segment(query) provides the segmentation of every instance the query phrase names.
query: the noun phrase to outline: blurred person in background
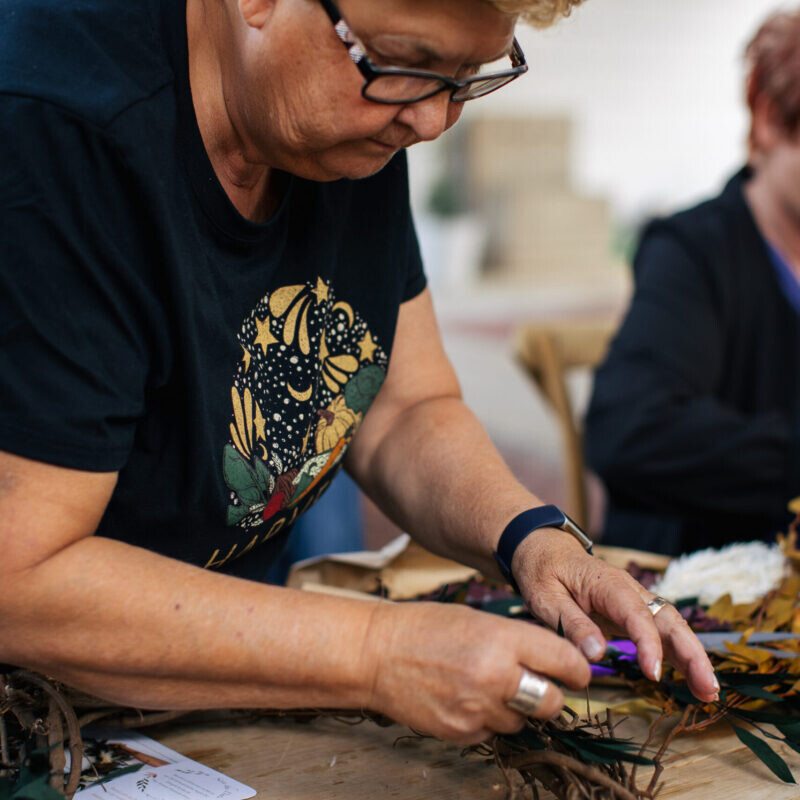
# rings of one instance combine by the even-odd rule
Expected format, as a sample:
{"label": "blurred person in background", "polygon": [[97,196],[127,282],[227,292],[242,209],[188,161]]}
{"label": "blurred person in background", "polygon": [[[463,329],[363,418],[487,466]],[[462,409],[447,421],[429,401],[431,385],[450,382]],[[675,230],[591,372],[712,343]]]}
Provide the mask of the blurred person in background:
{"label": "blurred person in background", "polygon": [[788,524],[787,501],[800,493],[800,448],[797,441],[800,418],[800,9],[774,15],[761,26],[746,50],[746,97],[750,112],[749,163],[731,179],[719,197],[645,227],[634,261],[635,292],[625,320],[597,374],[586,422],[587,460],[608,488],[608,505],[603,541],[672,555],[741,540],[773,539]]}

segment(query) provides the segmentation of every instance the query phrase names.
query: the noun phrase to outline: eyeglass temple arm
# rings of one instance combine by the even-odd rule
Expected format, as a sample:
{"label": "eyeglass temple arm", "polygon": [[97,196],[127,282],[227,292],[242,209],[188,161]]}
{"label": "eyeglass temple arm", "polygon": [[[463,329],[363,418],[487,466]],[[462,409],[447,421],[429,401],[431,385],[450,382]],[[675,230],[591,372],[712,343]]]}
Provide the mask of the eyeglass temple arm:
{"label": "eyeglass temple arm", "polygon": [[516,66],[528,66],[523,52],[516,37],[514,37],[511,50],[510,56],[515,67]]}
{"label": "eyeglass temple arm", "polygon": [[320,0],[320,2],[327,14],[335,26],[342,18],[342,14],[334,3],[329,0]]}
{"label": "eyeglass temple arm", "polygon": [[333,0],[319,0],[334,26],[335,31],[338,37],[348,52],[351,58],[367,78],[366,50],[358,38],[352,31]]}

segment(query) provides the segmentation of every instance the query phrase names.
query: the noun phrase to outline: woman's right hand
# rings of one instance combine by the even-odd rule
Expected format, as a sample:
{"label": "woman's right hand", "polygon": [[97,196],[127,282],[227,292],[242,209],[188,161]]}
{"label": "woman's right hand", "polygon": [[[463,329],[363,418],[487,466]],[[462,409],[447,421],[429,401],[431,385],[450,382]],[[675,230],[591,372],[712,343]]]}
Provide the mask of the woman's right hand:
{"label": "woman's right hand", "polygon": [[[514,733],[524,725],[525,717],[507,705],[516,693],[524,668],[541,676],[556,678],[572,689],[580,689],[588,684],[590,673],[588,662],[570,642],[541,627],[492,615],[463,606],[434,603],[382,603],[376,606],[365,647],[373,683],[367,706],[422,732],[467,745],[484,741],[494,733]],[[548,680],[547,692],[533,716],[552,719],[563,707],[563,694]]]}

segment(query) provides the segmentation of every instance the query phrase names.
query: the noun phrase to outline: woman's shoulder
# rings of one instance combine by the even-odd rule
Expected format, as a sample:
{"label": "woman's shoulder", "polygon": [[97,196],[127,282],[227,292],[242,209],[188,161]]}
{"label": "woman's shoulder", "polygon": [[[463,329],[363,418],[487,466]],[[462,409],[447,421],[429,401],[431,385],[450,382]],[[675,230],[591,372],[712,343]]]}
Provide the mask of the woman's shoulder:
{"label": "woman's shoulder", "polygon": [[149,1],[121,0],[0,0],[0,94],[31,98],[57,106],[96,125],[105,125],[127,107],[148,96],[171,79],[171,72],[158,36]]}
{"label": "woman's shoulder", "polygon": [[703,254],[724,250],[725,242],[738,238],[744,231],[753,240],[752,234],[758,235],[744,197],[743,189],[747,176],[747,170],[743,169],[730,178],[724,188],[719,194],[667,216],[653,218],[644,228],[641,238],[642,245],[654,239],[671,239],[683,245],[690,255],[702,259]]}

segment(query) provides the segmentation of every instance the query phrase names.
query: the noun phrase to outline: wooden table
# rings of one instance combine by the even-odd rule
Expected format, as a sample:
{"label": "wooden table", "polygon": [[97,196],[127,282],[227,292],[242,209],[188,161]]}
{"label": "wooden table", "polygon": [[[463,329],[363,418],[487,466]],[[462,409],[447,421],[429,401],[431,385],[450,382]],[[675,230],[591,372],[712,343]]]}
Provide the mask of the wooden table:
{"label": "wooden table", "polygon": [[[403,739],[410,731],[398,725],[384,729],[370,722],[352,726],[326,718],[308,722],[265,718],[254,722],[230,721],[177,722],[145,732],[168,746],[257,789],[259,800],[373,800],[384,798],[406,800],[479,798],[489,800],[506,798],[506,788],[501,772],[484,758],[473,754],[464,756],[458,746],[434,740]],[[677,737],[665,759],[664,785],[658,799],[703,800],[748,800],[796,798],[800,795],[798,788],[781,782],[739,742],[728,725],[723,724],[702,733]],[[642,741],[648,723],[639,718],[629,718],[626,732]],[[800,779],[800,755],[777,746],[777,750]]]}

